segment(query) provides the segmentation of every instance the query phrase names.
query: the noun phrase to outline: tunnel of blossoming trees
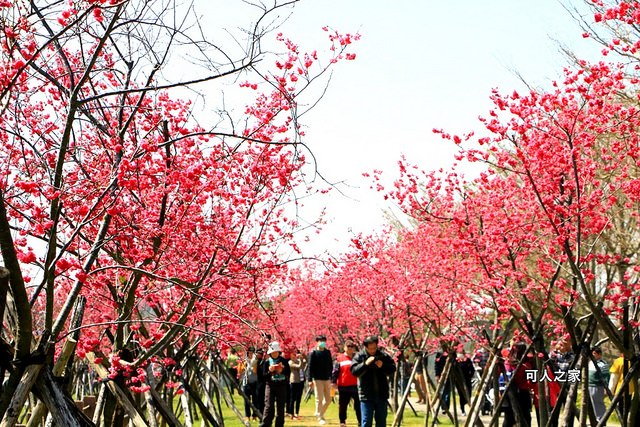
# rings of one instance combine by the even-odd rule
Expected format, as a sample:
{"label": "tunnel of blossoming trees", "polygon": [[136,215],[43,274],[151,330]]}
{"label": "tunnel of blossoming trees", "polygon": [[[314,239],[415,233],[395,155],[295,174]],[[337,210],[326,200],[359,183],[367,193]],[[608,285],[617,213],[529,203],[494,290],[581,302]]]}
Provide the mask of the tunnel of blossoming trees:
{"label": "tunnel of blossoming trees", "polygon": [[[161,1],[78,0],[74,2],[0,1],[1,49],[0,86],[0,376],[0,425],[143,426],[224,425],[223,404],[245,425],[250,425],[232,397],[236,387],[221,359],[231,348],[264,347],[276,339],[287,352],[312,349],[316,334],[326,334],[333,349],[375,333],[398,364],[416,360],[411,379],[424,360],[415,356],[442,352],[446,361],[437,381],[430,377],[424,425],[434,425],[440,413],[443,388],[462,381],[454,362],[457,351],[489,355],[472,392],[462,392],[470,407],[466,419],[448,410],[444,416],[457,425],[498,425],[498,411],[484,415],[481,398],[493,387],[497,407],[510,396],[492,386],[504,369],[504,350],[517,343],[526,349],[516,364],[543,378],[557,342],[565,343],[574,355],[569,370],[586,379],[594,345],[626,360],[623,386],[609,392],[610,405],[600,422],[595,417],[585,381],[563,381],[551,400],[549,380],[534,382],[539,425],[604,425],[612,414],[624,425],[635,423],[639,397],[629,387],[640,369],[638,323],[640,215],[640,6],[637,2],[586,1],[593,13],[584,19],[585,36],[602,45],[601,62],[574,61],[550,90],[492,94],[493,109],[482,114],[482,137],[433,130],[457,148],[456,164],[448,170],[424,171],[407,159],[398,159],[400,176],[393,186],[384,186],[383,171],[370,175],[370,184],[411,219],[409,227],[390,226],[377,234],[355,236],[347,252],[307,261],[298,256],[294,236],[298,224],[287,208],[312,192],[301,169],[312,157],[298,116],[320,99],[309,99],[310,88],[327,84],[332,69],[356,59],[358,36],[325,27],[326,45],[307,51],[278,31],[279,14],[294,2],[249,5],[252,15],[237,34],[224,33],[242,48],[221,49],[219,34],[209,40],[191,8]],[[194,121],[193,105],[183,94],[198,85],[225,85],[245,106],[240,110],[219,105],[215,117]],[[194,60],[189,78],[172,78],[172,52],[179,49]],[[408,397],[394,390],[391,402],[393,425],[399,425]],[[481,165],[478,176],[465,178],[464,164]],[[514,412],[521,426],[525,414]]]}

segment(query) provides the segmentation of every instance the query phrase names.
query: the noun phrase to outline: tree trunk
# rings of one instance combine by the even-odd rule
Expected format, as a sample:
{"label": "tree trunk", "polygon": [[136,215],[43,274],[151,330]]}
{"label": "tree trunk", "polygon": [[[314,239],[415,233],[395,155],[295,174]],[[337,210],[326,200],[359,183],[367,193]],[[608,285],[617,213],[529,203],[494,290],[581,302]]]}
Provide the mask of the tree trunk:
{"label": "tree trunk", "polygon": [[[32,340],[32,319],[31,308],[15,247],[5,205],[3,193],[0,189],[0,251],[6,268],[9,272],[9,285],[16,310],[15,314],[17,318],[15,331],[11,331],[15,342],[15,353],[14,358],[19,361],[26,362],[30,356]],[[14,398],[18,388],[22,384],[21,380],[25,369],[22,365],[16,365],[2,388],[0,396],[0,417],[4,417],[10,405],[15,402]],[[19,408],[13,407],[12,410],[21,410],[26,400],[25,396]],[[10,418],[15,417],[11,413]]]}
{"label": "tree trunk", "polygon": [[9,280],[10,274],[9,270],[3,267],[0,267],[0,333],[2,332],[5,309],[7,302],[7,296],[9,285]]}

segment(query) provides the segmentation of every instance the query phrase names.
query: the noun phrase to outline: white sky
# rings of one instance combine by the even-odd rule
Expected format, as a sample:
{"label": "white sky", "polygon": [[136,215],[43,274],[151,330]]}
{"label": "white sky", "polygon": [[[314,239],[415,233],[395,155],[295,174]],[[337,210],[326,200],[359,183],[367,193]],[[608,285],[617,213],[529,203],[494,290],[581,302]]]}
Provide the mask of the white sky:
{"label": "white sky", "polygon": [[600,49],[594,42],[582,38],[582,31],[557,0],[396,0],[301,0],[282,30],[284,35],[305,46],[323,46],[325,34],[320,28],[327,25],[342,32],[359,32],[363,38],[353,46],[358,59],[339,64],[324,100],[302,121],[307,125],[307,140],[319,163],[318,168],[332,182],[344,181],[349,185],[340,188],[348,197],[344,197],[334,190],[328,196],[306,201],[303,216],[314,219],[322,207],[326,207],[328,223],[319,237],[310,233],[310,242],[300,244],[306,254],[328,252],[335,253],[346,250],[351,237],[350,230],[367,234],[379,231],[384,221],[381,209],[389,208],[383,197],[368,190],[370,184],[361,174],[376,169],[383,170],[390,180],[397,175],[397,162],[402,154],[425,170],[447,168],[453,161],[451,144],[430,131],[434,128],[442,128],[451,133],[460,134],[483,130],[477,116],[486,116],[491,106],[489,96],[493,87],[510,94],[514,89],[524,92],[526,88],[510,70],[515,68],[531,85],[544,87],[559,76],[566,63],[553,39],[559,40],[584,56],[593,58]]}
{"label": "white sky", "polygon": [[[586,59],[596,58],[600,48],[593,41],[582,38],[582,31],[558,0],[301,0],[292,8],[281,10],[281,15],[291,17],[277,30],[300,45],[301,51],[325,50],[328,46],[327,33],[320,29],[325,25],[344,33],[360,33],[362,38],[352,46],[357,60],[338,63],[324,100],[302,119],[307,142],[317,160],[320,173],[331,182],[344,182],[327,195],[304,199],[301,220],[314,221],[325,207],[327,223],[321,234],[301,233],[296,237],[305,255],[346,252],[352,233],[378,233],[385,222],[382,211],[390,207],[380,194],[369,190],[370,182],[361,175],[376,169],[383,171],[389,185],[397,175],[397,163],[403,153],[410,162],[426,170],[451,167],[455,147],[431,132],[433,128],[441,128],[452,134],[482,133],[478,116],[486,116],[491,106],[489,98],[492,88],[498,88],[504,93],[527,90],[512,70],[517,70],[532,86],[545,87],[559,77],[566,62],[554,40],[559,40]],[[204,20],[217,41],[229,36],[224,30],[247,26],[257,11],[240,0],[202,0],[199,5],[205,7]],[[202,87],[204,104],[219,105],[223,92],[227,101],[239,101],[242,96],[235,81],[222,89]],[[582,0],[566,0],[565,4],[584,8]],[[191,69],[184,66],[179,72],[189,74]],[[306,171],[312,176],[313,167]]]}

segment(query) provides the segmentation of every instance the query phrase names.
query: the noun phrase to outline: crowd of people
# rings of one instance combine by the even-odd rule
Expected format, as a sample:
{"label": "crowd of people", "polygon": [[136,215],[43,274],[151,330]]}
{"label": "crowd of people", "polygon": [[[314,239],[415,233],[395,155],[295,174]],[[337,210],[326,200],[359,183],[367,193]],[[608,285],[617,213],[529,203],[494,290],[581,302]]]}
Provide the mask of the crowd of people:
{"label": "crowd of people", "polygon": [[358,425],[365,427],[381,427],[386,425],[388,399],[390,395],[389,380],[396,368],[393,358],[378,346],[378,336],[370,336],[364,339],[361,350],[357,351],[359,346],[352,340],[346,340],[342,352],[334,358],[326,344],[326,335],[317,335],[315,348],[306,356],[296,349],[286,359],[278,341],[272,342],[267,349],[248,347],[244,358],[240,360],[235,349],[230,350],[225,363],[230,377],[236,379],[245,396],[245,420],[258,421],[262,413],[260,427],[269,427],[275,422],[275,427],[282,427],[287,417],[293,420],[300,420],[300,407],[306,380],[313,391],[315,398],[315,415],[319,425],[326,425],[325,414],[337,390],[339,406],[339,419],[341,427],[346,427],[348,407],[352,403]]}
{"label": "crowd of people", "polygon": [[[426,403],[428,396],[427,355],[417,352],[411,357],[401,351],[393,357],[379,347],[377,336],[368,336],[360,345],[347,338],[341,351],[334,358],[327,346],[326,336],[318,335],[314,349],[306,355],[296,348],[285,356],[278,342],[272,342],[267,349],[248,347],[244,358],[238,357],[235,349],[231,349],[226,361],[226,367],[231,377],[237,380],[245,396],[245,420],[261,421],[260,426],[270,427],[274,421],[276,427],[283,426],[286,418],[300,420],[300,408],[306,381],[315,396],[315,416],[319,425],[326,425],[325,415],[337,392],[338,398],[340,427],[346,427],[349,405],[353,406],[358,425],[363,427],[386,426],[388,400],[391,392],[392,376],[398,367],[400,379],[396,385],[400,394],[406,390],[415,363],[414,385],[419,403]],[[547,407],[552,409],[558,404],[568,405],[565,411],[570,414],[568,425],[573,425],[573,421],[578,412],[574,401],[558,402],[562,382],[582,381],[579,370],[573,369],[575,356],[569,341],[563,338],[549,353],[542,374],[538,373],[534,357],[526,344],[515,340],[499,353],[498,374],[499,391],[491,390],[482,398],[481,409],[483,415],[490,415],[497,404],[503,417],[503,427],[532,426],[532,412],[540,424],[539,383],[544,380]],[[452,393],[456,392],[461,416],[465,416],[473,394],[473,379],[479,379],[489,359],[489,353],[481,348],[472,356],[464,351],[464,345],[453,346],[455,353],[439,352],[435,354],[433,367],[436,383],[440,383],[439,407],[443,413],[449,413]],[[611,366],[605,361],[601,347],[593,347],[588,368],[588,389],[597,423],[606,413],[605,397],[608,388],[614,395],[623,382],[624,357],[617,358]],[[634,394],[637,386],[631,381],[629,393]]]}
{"label": "crowd of people", "polygon": [[[506,382],[511,380],[511,388],[515,395],[515,399],[505,399],[503,403],[505,415],[504,427],[516,426],[517,420],[515,407],[523,419],[520,425],[532,425],[532,406],[540,426],[539,384],[544,380],[550,411],[558,405],[563,405],[563,412],[569,415],[564,422],[565,426],[572,427],[578,415],[575,399],[559,399],[562,383],[589,381],[587,385],[596,423],[600,423],[607,409],[605,403],[607,388],[613,396],[622,385],[624,356],[617,357],[611,367],[603,357],[603,350],[597,346],[590,349],[590,356],[588,364],[588,378],[581,378],[581,373],[574,365],[575,358],[570,341],[562,338],[549,354],[548,362],[544,365],[544,372],[538,377],[533,354],[526,352],[526,343],[516,342],[507,350],[503,350],[504,364],[504,374],[501,379],[501,392],[511,393],[506,387]],[[634,394],[636,389],[633,380],[629,388],[629,394]],[[550,425],[558,426],[557,417]]]}

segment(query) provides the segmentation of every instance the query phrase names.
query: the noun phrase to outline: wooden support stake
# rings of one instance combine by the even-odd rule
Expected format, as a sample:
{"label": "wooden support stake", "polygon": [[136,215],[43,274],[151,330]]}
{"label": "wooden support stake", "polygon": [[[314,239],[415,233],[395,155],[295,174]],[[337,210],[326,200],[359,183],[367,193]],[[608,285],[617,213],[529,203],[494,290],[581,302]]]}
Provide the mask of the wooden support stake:
{"label": "wooden support stake", "polygon": [[[0,427],[13,427],[17,423],[18,418],[24,407],[28,397],[43,367],[42,363],[37,365],[30,365],[26,367],[19,383],[12,397],[8,407],[0,424]],[[41,335],[37,346],[36,353],[47,355],[52,344],[49,340],[50,334],[46,332]]]}
{"label": "wooden support stake", "polygon": [[488,361],[488,365],[484,370],[471,407],[469,416],[465,423],[465,427],[469,427],[475,424],[479,419],[480,412],[484,402],[485,396],[488,391],[491,384],[490,380],[496,367],[496,363],[498,359],[497,354],[491,352]]}
{"label": "wooden support stake", "polygon": [[205,398],[205,404],[215,421],[215,425],[223,426],[222,417],[219,415],[214,402],[212,398],[213,392],[213,382],[209,377],[205,380],[200,370],[196,368],[195,370],[197,378],[202,386]]}
{"label": "wooden support stake", "polygon": [[44,368],[41,373],[35,385],[41,399],[48,409],[55,424],[59,426],[70,427],[94,427],[94,425],[75,405],[73,401],[65,395],[63,391],[55,382],[52,373],[48,368]]}
{"label": "wooden support stake", "polygon": [[100,425],[101,415],[105,405],[107,394],[106,386],[103,382],[100,386],[100,389],[96,403],[96,406],[92,420],[95,425]]}
{"label": "wooden support stake", "polygon": [[[68,338],[65,342],[58,358],[53,368],[53,376],[61,376],[68,360],[72,358],[77,341],[72,338]],[[36,427],[40,424],[41,420],[46,414],[47,408],[43,401],[39,401],[32,413],[30,418],[27,423],[27,427]]]}
{"label": "wooden support stake", "polygon": [[[150,427],[158,427],[156,410],[154,404],[154,399],[150,390],[144,391],[144,395],[146,404],[148,419]],[[152,389],[155,385],[155,380],[153,376],[153,370],[151,364],[147,369],[146,384]]]}
{"label": "wooden support stake", "polygon": [[[435,415],[432,423],[432,427],[436,425],[438,421],[437,415],[439,411],[442,404],[441,393],[449,379],[450,372],[453,364],[453,358],[455,357],[455,353],[449,353],[447,360],[443,369],[443,371],[435,393],[434,400],[431,405],[435,407]],[[446,413],[452,422],[454,422],[454,418],[448,409],[445,408]],[[435,404],[437,402],[436,406]]]}
{"label": "wooden support stake", "polygon": [[[238,409],[232,399],[226,392],[223,387],[211,371],[204,367],[216,387],[228,405],[234,412],[246,427],[251,427],[250,423],[244,419],[243,415]],[[214,363],[218,364],[218,361],[214,361]]]}
{"label": "wooden support stake", "polygon": [[189,394],[186,390],[186,386],[185,388],[185,392],[180,395],[180,400],[183,410],[185,422],[185,426],[188,427],[193,427],[193,423],[192,416],[189,403]]}
{"label": "wooden support stake", "polygon": [[199,396],[197,391],[192,388],[189,382],[185,379],[183,385],[187,393],[191,396],[193,400],[200,410],[202,415],[211,425],[215,427],[219,427],[219,424],[202,401]]}
{"label": "wooden support stake", "polygon": [[116,398],[121,407],[122,407],[135,427],[149,427],[130,400],[126,393],[114,382],[108,379],[109,374],[108,369],[101,364],[95,362],[95,354],[92,352],[88,352],[86,356],[89,361],[96,372],[103,381],[106,381],[107,386],[111,392]]}
{"label": "wooden support stake", "polygon": [[156,408],[163,418],[164,421],[171,427],[184,427],[182,423],[180,422],[167,403],[157,391],[155,387],[155,380],[152,373],[146,377],[147,378],[151,387],[149,391],[153,399],[156,404]]}
{"label": "wooden support stake", "polygon": [[[401,400],[398,404],[394,417],[392,427],[398,427],[402,419],[402,414],[404,410],[406,404],[408,400],[408,396],[410,392],[411,384],[413,383],[417,370],[419,366],[419,363],[415,363],[411,373],[408,381],[407,386],[404,391]],[[428,338],[425,337],[421,346],[420,345],[419,354],[422,354]]]}
{"label": "wooden support stake", "polygon": [[12,398],[8,408],[0,424],[0,427],[13,427],[17,424],[18,418],[22,410],[30,392],[37,379],[38,376],[44,365],[31,365],[26,368],[21,380]]}

